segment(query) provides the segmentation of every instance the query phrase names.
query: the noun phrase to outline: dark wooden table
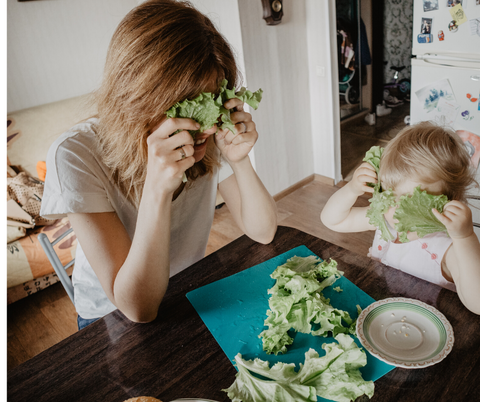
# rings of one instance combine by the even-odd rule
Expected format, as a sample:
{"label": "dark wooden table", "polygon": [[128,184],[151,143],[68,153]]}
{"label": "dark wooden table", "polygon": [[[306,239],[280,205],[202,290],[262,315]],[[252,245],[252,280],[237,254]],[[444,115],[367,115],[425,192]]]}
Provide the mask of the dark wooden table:
{"label": "dark wooden table", "polygon": [[427,368],[410,370],[397,368],[375,382],[375,393],[371,401],[480,401],[480,318],[464,308],[455,293],[406,274],[295,229],[280,226],[274,241],[268,245],[260,245],[243,236],[172,278],[157,319],[150,324],[135,324],[127,320],[118,310],[12,370],[7,375],[8,401],[30,401],[67,402],[82,401],[121,402],[131,397],[143,395],[156,397],[166,402],[183,397],[200,397],[221,401],[230,401],[223,389],[227,388],[234,382],[236,371],[185,296],[190,291],[263,262],[300,245],[304,245],[324,259],[333,258],[348,279],[375,299],[400,296],[418,299],[435,307],[447,317],[454,329],[455,343],[452,352],[440,363]]}

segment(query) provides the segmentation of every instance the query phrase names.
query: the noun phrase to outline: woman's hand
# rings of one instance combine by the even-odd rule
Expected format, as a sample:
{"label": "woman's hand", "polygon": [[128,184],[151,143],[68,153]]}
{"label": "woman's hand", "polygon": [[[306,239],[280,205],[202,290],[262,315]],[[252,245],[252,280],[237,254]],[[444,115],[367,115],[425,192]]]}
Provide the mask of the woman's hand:
{"label": "woman's hand", "polygon": [[459,201],[451,201],[446,204],[441,215],[436,209],[432,209],[432,211],[435,216],[447,229],[449,236],[453,239],[463,239],[474,234],[472,220],[472,213],[469,207],[465,204]]}
{"label": "woman's hand", "polygon": [[374,188],[366,184],[369,183],[377,183],[377,175],[375,170],[371,164],[364,162],[358,167],[354,173],[352,180],[348,184],[351,191],[357,196],[363,195],[365,192],[374,193]]}
{"label": "woman's hand", "polygon": [[[155,189],[163,193],[172,193],[180,186],[184,172],[195,163],[194,155],[194,142],[192,137],[187,130],[196,130],[201,126],[192,119],[182,118],[170,118],[161,122],[153,131],[147,139],[148,151],[148,157],[146,187]],[[175,134],[178,130],[182,130]]]}
{"label": "woman's hand", "polygon": [[230,117],[235,126],[237,133],[235,136],[229,129],[219,130],[215,137],[215,143],[229,163],[234,163],[239,162],[247,157],[248,154],[258,139],[258,135],[255,124],[252,120],[252,115],[244,111],[243,102],[239,99],[231,99],[224,103],[224,108],[231,109],[236,108],[236,111],[231,113]]}

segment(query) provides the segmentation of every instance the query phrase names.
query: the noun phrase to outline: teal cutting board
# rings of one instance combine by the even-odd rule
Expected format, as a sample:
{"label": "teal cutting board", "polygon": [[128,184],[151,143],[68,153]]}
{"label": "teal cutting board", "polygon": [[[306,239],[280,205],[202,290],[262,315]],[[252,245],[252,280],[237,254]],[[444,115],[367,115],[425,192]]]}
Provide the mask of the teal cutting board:
{"label": "teal cutting board", "polygon": [[[263,323],[267,316],[269,294],[267,292],[276,282],[269,276],[278,267],[294,256],[304,257],[312,255],[316,255],[305,246],[300,246],[260,264],[223,279],[207,285],[190,292],[186,295],[224,352],[232,363],[237,353],[241,353],[243,358],[249,360],[257,357],[265,361],[269,361],[271,365],[277,362],[294,363],[299,369],[299,363],[304,363],[305,353],[310,348],[314,348],[322,357],[325,353],[322,347],[323,343],[335,342],[333,337],[320,337],[302,333],[288,332],[294,339],[293,344],[289,346],[287,354],[267,355],[262,348],[262,340],[257,336],[266,328]],[[360,289],[346,278],[341,276],[334,285],[324,289],[323,294],[330,299],[333,307],[348,311],[352,319],[357,317],[357,304],[363,309],[375,301],[374,299]],[[395,368],[381,361],[367,352],[367,365],[361,369],[362,375],[365,380],[376,380]],[[338,292],[332,289],[338,286],[344,291]],[[361,347],[360,342],[355,338],[356,343]],[[319,401],[325,400],[319,397]]]}

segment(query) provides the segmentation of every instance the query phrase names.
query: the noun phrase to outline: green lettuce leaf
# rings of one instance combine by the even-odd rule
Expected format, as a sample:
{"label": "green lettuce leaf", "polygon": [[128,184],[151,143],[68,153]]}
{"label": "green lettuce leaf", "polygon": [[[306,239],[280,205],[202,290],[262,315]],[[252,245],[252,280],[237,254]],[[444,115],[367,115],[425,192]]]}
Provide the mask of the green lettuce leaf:
{"label": "green lettuce leaf", "polygon": [[369,200],[370,206],[366,214],[367,218],[369,218],[369,223],[375,226],[380,230],[382,239],[386,241],[391,241],[395,240],[394,237],[388,229],[386,222],[383,215],[389,210],[389,208],[397,205],[396,197],[391,189],[382,192],[380,181],[374,185],[374,192]]}
{"label": "green lettuce leaf", "polygon": [[189,132],[195,139],[195,134],[210,129],[216,123],[220,113],[220,107],[215,102],[213,93],[202,93],[192,100],[185,100],[176,104],[166,112],[168,118],[180,117],[181,118],[191,118],[200,124],[200,127],[198,131],[193,130]]}
{"label": "green lettuce leaf", "polygon": [[379,177],[380,161],[384,148],[377,146],[372,146],[368,152],[367,150],[367,152],[363,160],[363,161],[367,162],[375,168],[377,174],[377,178]]}
{"label": "green lettuce leaf", "polygon": [[269,309],[264,323],[267,329],[261,332],[259,336],[262,340],[264,350],[269,354],[287,353],[287,347],[293,343],[293,339],[287,332],[291,330],[316,336],[327,336],[330,332],[334,336],[340,333],[354,333],[355,321],[349,316],[348,312],[332,307],[329,299],[325,299],[321,291],[332,284],[344,274],[337,269],[337,264],[335,260],[321,261],[317,256],[300,257],[296,256],[291,258],[284,264],[278,267],[270,276],[277,281],[268,292],[271,296],[269,300]]}
{"label": "green lettuce leaf", "polygon": [[[369,201],[370,207],[366,215],[369,219],[369,223],[375,226],[380,230],[382,239],[386,241],[391,241],[395,240],[393,235],[389,231],[384,218],[384,214],[392,207],[398,206],[393,217],[399,221],[395,224],[395,228],[399,233],[399,238],[401,242],[409,242],[407,236],[408,232],[417,232],[417,235],[421,238],[428,234],[439,232],[444,232],[448,234],[446,228],[431,212],[432,208],[436,208],[440,213],[448,201],[447,197],[443,195],[436,196],[430,195],[425,191],[420,191],[420,186],[414,189],[413,194],[401,196],[398,203],[392,189],[384,190],[379,180],[378,183],[372,186],[375,190]],[[371,164],[375,169],[379,178],[380,160],[384,149],[374,145],[366,154],[363,160]]]}
{"label": "green lettuce leaf", "polygon": [[343,402],[354,401],[360,396],[364,394],[371,398],[374,392],[374,385],[373,381],[366,381],[363,379],[359,368],[364,367],[367,363],[366,353],[358,347],[351,337],[343,334],[339,334],[335,338],[338,344],[333,343],[323,344],[322,347],[326,352],[325,356],[319,357],[318,353],[311,348],[306,354],[305,363],[299,372],[299,379],[300,383],[305,385],[314,386],[318,396],[335,401]]}
{"label": "green lettuce leaf", "polygon": [[192,130],[190,133],[194,139],[197,132],[202,132],[211,128],[214,124],[219,123],[221,117],[222,127],[228,129],[235,134],[234,125],[230,118],[231,110],[225,108],[223,105],[227,100],[234,98],[238,98],[249,105],[256,110],[262,98],[263,92],[260,88],[257,92],[252,92],[243,87],[237,92],[235,88],[227,89],[228,80],[224,79],[221,84],[219,95],[215,98],[214,94],[207,92],[202,93],[192,100],[186,100],[177,103],[165,113],[170,118],[176,117],[185,118],[191,118],[200,124],[199,130]]}
{"label": "green lettuce leaf", "polygon": [[[235,358],[235,360],[238,371],[235,381],[228,389],[223,390],[233,402],[317,402],[316,391],[314,387],[291,382],[298,375],[295,371],[295,364],[276,363],[270,370],[268,363],[257,358],[252,361],[247,361],[243,360],[239,352]],[[255,376],[251,372],[259,374],[267,379],[262,379]]]}
{"label": "green lettuce leaf", "polygon": [[294,363],[277,363],[270,368],[269,363],[258,358],[249,361],[243,360],[240,353],[234,358],[238,369],[235,381],[228,389],[224,390],[233,402],[273,402],[294,401],[299,402],[316,401],[318,396],[340,402],[353,401],[365,393],[370,399],[374,392],[374,382],[363,380],[359,368],[365,366],[367,362],[365,352],[359,348],[349,335],[340,334],[335,337],[335,342],[322,344],[325,354],[322,358],[314,349],[309,349],[305,354],[305,360],[296,373]]}
{"label": "green lettuce leaf", "polygon": [[407,235],[408,232],[415,232],[421,238],[428,234],[439,232],[444,232],[448,234],[446,227],[433,215],[432,208],[437,209],[441,214],[448,199],[446,195],[430,195],[425,191],[421,191],[420,186],[414,189],[413,195],[405,195],[400,197],[399,205],[393,217],[399,221],[395,224],[395,228],[399,233],[401,242],[408,242]]}

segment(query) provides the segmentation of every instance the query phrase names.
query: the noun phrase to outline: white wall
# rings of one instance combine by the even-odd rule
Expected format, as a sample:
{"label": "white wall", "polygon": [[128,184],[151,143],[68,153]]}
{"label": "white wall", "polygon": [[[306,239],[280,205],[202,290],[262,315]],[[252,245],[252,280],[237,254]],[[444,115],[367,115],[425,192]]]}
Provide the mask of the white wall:
{"label": "white wall", "polygon": [[[310,105],[312,133],[312,147],[314,155],[314,172],[333,179],[337,182],[341,181],[341,157],[339,93],[338,81],[332,78],[338,76],[337,47],[336,38],[336,22],[335,0],[306,0],[307,14],[307,29],[309,74],[310,84]],[[322,76],[323,68],[325,72]]]}
{"label": "white wall", "polygon": [[[249,87],[255,90],[260,86],[264,91],[264,97],[257,112],[253,112],[260,136],[255,148],[257,172],[271,194],[276,194],[314,173],[340,180],[340,162],[338,88],[333,87],[331,77],[332,56],[336,58],[335,34],[331,39],[329,19],[335,22],[334,1],[300,0],[284,1],[284,16],[280,25],[268,26],[263,19],[261,2],[257,0],[240,0],[239,5],[245,61],[245,69]],[[325,77],[317,76],[317,67],[325,67]],[[335,50],[331,54],[332,38]]]}
{"label": "white wall", "polygon": [[[264,89],[264,98],[257,111],[252,111],[260,136],[251,157],[259,175],[272,194],[277,194],[314,173],[340,180],[340,161],[338,90],[332,83],[331,59],[336,56],[335,35],[331,38],[329,21],[335,21],[334,0],[306,0],[284,1],[284,17],[281,24],[268,27],[263,19],[261,0],[192,0],[194,5],[209,16],[233,47],[246,84],[251,90]],[[8,0],[8,112],[89,93],[99,85],[107,48],[113,31],[125,14],[142,0],[73,0],[20,2]],[[318,67],[325,67],[325,76],[317,76]]]}
{"label": "white wall", "polygon": [[118,23],[140,0],[72,0],[19,2],[15,0],[7,0],[7,107],[9,112],[73,97],[88,93],[97,87],[100,82],[109,42]]}

